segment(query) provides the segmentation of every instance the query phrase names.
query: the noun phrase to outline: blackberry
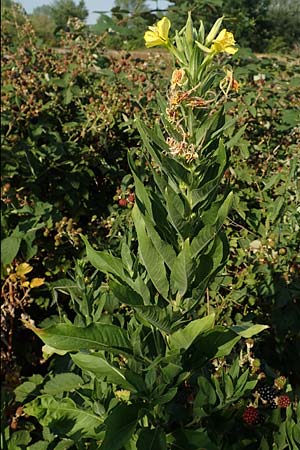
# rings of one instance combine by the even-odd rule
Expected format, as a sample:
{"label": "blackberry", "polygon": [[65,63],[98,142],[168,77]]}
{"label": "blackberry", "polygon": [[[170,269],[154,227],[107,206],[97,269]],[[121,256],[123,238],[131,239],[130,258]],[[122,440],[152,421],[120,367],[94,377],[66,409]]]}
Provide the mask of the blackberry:
{"label": "blackberry", "polygon": [[276,401],[272,400],[269,405],[270,408],[273,409],[277,409],[278,405],[277,405]]}
{"label": "blackberry", "polygon": [[245,410],[242,417],[243,417],[244,424],[245,423],[249,425],[255,425],[259,419],[260,416],[258,411],[257,408],[253,407],[254,406],[250,406],[245,409]]}
{"label": "blackberry", "polygon": [[260,425],[264,423],[265,421],[265,416],[263,414],[259,414],[255,423],[255,425]]}
{"label": "blackberry", "polygon": [[277,396],[278,395],[276,391],[273,387],[268,385],[263,385],[265,386],[261,386],[258,390],[259,395],[260,394],[261,399],[267,402],[272,402]]}

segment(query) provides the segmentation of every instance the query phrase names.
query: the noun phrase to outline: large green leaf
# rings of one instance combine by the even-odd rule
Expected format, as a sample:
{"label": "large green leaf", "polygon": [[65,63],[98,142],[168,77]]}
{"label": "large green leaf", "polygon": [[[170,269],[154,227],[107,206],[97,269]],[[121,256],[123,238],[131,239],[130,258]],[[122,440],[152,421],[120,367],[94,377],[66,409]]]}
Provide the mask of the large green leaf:
{"label": "large green leaf", "polygon": [[255,325],[249,324],[243,324],[241,325],[236,325],[231,327],[231,331],[232,330],[237,334],[244,338],[250,338],[255,335],[256,335],[268,328],[270,327],[266,325],[256,324]]}
{"label": "large green leaf", "polygon": [[104,418],[97,415],[91,410],[86,405],[84,409],[79,408],[71,398],[62,398],[57,400],[52,396],[47,394],[38,397],[31,402],[25,405],[24,410],[28,415],[36,417],[42,426],[48,426],[62,435],[66,435],[71,437],[78,432],[84,437],[97,438],[101,435],[96,430],[103,422]]}
{"label": "large green leaf", "polygon": [[214,193],[218,189],[219,185],[218,181],[219,177],[217,177],[212,180],[209,181],[200,188],[196,189],[193,190],[191,194],[191,208],[193,209],[201,202],[205,201],[209,195]]}
{"label": "large green leaf", "polygon": [[137,316],[141,321],[144,325],[156,328],[170,335],[172,325],[170,319],[167,314],[165,309],[163,309],[157,306],[145,306],[143,307],[135,307],[136,313],[137,311]]}
{"label": "large green leaf", "polygon": [[72,358],[75,364],[83,370],[88,371],[92,373],[98,378],[103,380],[104,378],[108,383],[112,383],[131,391],[136,392],[135,388],[132,384],[127,381],[124,370],[122,370],[112,365],[101,355],[81,353],[72,354]]}
{"label": "large green leaf", "polygon": [[[148,217],[142,214],[138,207],[136,207],[134,212],[135,216],[135,221],[144,222],[145,227],[148,235],[156,249],[161,256],[164,260],[168,267],[171,268],[173,264],[176,257],[176,254],[173,246],[161,238],[158,232],[153,225]],[[160,224],[159,222],[158,227],[160,231]]]}
{"label": "large green leaf", "polygon": [[190,246],[191,250],[191,256],[194,258],[200,254],[207,246],[215,236],[216,234],[216,230],[214,226],[210,225],[205,225],[193,239]]}
{"label": "large green leaf", "polygon": [[187,206],[184,201],[179,194],[174,191],[169,185],[165,192],[165,196],[167,203],[167,207],[169,218],[173,226],[182,238],[184,240],[189,237],[191,229],[191,225],[187,215],[186,206]]}
{"label": "large green leaf", "polygon": [[[29,444],[31,440],[31,437],[29,431],[25,430],[19,430],[14,432],[8,442],[7,450],[20,450]],[[19,447],[19,445],[21,446],[23,447]]]}
{"label": "large green leaf", "polygon": [[232,206],[233,200],[233,192],[230,192],[226,198],[222,203],[222,204],[219,209],[215,223],[217,233],[222,226],[229,213]]}
{"label": "large green leaf", "polygon": [[190,249],[189,238],[184,243],[182,250],[177,257],[171,270],[171,276],[170,281],[173,293],[177,292],[182,296],[186,293],[192,280],[194,273],[195,262],[192,258]]}
{"label": "large green leaf", "polygon": [[168,298],[169,286],[164,262],[162,258],[154,246],[152,242],[146,233],[145,226],[143,222],[141,221],[136,208],[134,208],[132,213],[138,237],[139,245],[139,251],[142,262],[146,269],[152,282],[156,288],[159,293],[166,299]]}
{"label": "large green leaf", "polygon": [[113,351],[118,353],[122,351],[127,352],[131,352],[131,346],[127,336],[126,331],[114,325],[99,323],[94,323],[84,327],[78,327],[68,324],[57,324],[44,329],[35,328],[32,324],[25,322],[25,325],[38,335],[42,339],[44,343],[58,350],[75,351],[82,349],[96,349]]}
{"label": "large green leaf", "polygon": [[129,285],[119,283],[111,279],[109,282],[109,286],[113,293],[120,302],[120,303],[124,303],[130,305],[142,305],[143,303],[143,298],[136,292],[128,286]]}
{"label": "large green leaf", "polygon": [[51,379],[45,383],[42,392],[46,394],[56,395],[65,392],[70,392],[74,390],[79,388],[83,383],[82,379],[79,375],[69,372],[71,373],[60,373],[56,375]]}
{"label": "large green leaf", "polygon": [[136,201],[143,212],[143,214],[148,213],[148,214],[151,218],[153,220],[151,204],[149,196],[147,191],[144,185],[138,176],[136,172],[136,168],[133,160],[131,156],[129,156],[128,159],[129,163],[134,179],[135,191],[136,197]]}
{"label": "large green leaf", "polygon": [[121,404],[114,408],[108,417],[105,421],[106,431],[104,440],[99,450],[118,450],[122,448],[130,439],[135,430],[139,416],[139,408],[134,405],[129,405]]}
{"label": "large green leaf", "polygon": [[[137,291],[137,286],[130,276],[125,267],[121,259],[114,256],[104,251],[97,251],[92,248],[87,239],[83,236],[81,236],[86,246],[87,258],[94,267],[99,270],[107,274],[110,274],[116,278],[119,282],[126,283],[132,289],[141,295],[142,292]],[[135,296],[135,301],[137,300],[137,296]]]}
{"label": "large green leaf", "polygon": [[[161,160],[161,156],[162,152],[158,152],[158,151],[154,149],[150,142],[150,138],[154,136],[149,136],[150,134],[150,130],[139,120],[136,121],[137,128],[143,141],[143,143],[150,155],[152,157],[156,164],[157,164],[161,167],[162,165]],[[164,150],[168,150],[168,147],[166,143],[162,141],[156,135],[156,141],[159,140],[159,146],[163,147]]]}
{"label": "large green leaf", "polygon": [[12,261],[16,256],[19,250],[22,239],[21,237],[12,235],[11,236],[4,238],[1,242],[1,261],[3,265],[10,264]]}
{"label": "large green leaf", "polygon": [[214,326],[215,316],[213,313],[203,318],[195,320],[191,322],[184,328],[178,330],[171,335],[169,340],[169,344],[170,350],[178,350],[182,349],[187,350],[198,336],[210,329]]}
{"label": "large green leaf", "polygon": [[189,363],[192,368],[196,369],[202,367],[202,365],[206,363],[206,361],[213,358],[227,356],[232,350],[233,346],[242,338],[236,335],[233,331],[222,326],[215,326],[214,328],[199,336],[197,340],[195,347],[194,345],[191,359]]}
{"label": "large green leaf", "polygon": [[121,278],[125,278],[125,268],[123,264],[121,259],[114,256],[104,251],[97,251],[92,248],[85,236],[81,236],[86,246],[87,258],[94,267],[99,270],[105,273],[113,274]]}

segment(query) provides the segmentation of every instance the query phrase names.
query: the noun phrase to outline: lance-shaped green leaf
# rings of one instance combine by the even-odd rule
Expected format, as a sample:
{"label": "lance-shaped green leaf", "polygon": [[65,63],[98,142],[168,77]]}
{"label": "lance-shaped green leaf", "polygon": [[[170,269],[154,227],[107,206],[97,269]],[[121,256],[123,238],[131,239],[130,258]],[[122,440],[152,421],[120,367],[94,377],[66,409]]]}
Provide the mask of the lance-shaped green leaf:
{"label": "lance-shaped green leaf", "polygon": [[202,335],[198,337],[197,341],[197,345],[194,346],[190,364],[195,370],[201,367],[208,360],[213,358],[227,356],[232,350],[233,346],[242,338],[238,336],[231,330],[222,326],[215,326],[213,329],[208,331]]}
{"label": "lance-shaped green leaf", "polygon": [[161,167],[162,166],[161,159],[161,152],[157,151],[154,147],[149,141],[156,142],[156,143],[160,149],[165,151],[168,150],[168,145],[163,141],[156,135],[155,134],[150,132],[150,131],[140,120],[136,120],[136,124],[141,137],[145,146],[151,157],[152,157],[156,164],[157,164]]}
{"label": "lance-shaped green leaf", "polygon": [[76,351],[83,349],[93,349],[108,350],[119,353],[120,351],[131,352],[131,346],[126,331],[115,325],[99,323],[93,323],[85,327],[78,327],[70,324],[62,323],[54,325],[44,329],[37,328],[29,322],[22,320],[26,327],[30,329],[39,336],[42,341],[49,346],[59,350]]}
{"label": "lance-shaped green leaf", "polygon": [[172,290],[175,294],[176,290],[182,297],[186,293],[193,278],[194,274],[195,261],[192,259],[191,254],[190,248],[189,239],[184,242],[182,251],[178,255],[175,261],[171,271],[171,275],[170,280]]}
{"label": "lance-shaped green leaf", "polygon": [[82,409],[79,408],[71,398],[64,398],[57,400],[51,395],[43,395],[38,397],[24,407],[26,414],[36,417],[41,425],[46,426],[51,426],[52,429],[56,429],[70,437],[79,432],[82,437],[96,438],[100,438],[100,433],[96,431],[99,426],[103,424],[104,418],[97,415],[86,407]]}
{"label": "lance-shaped green leaf", "polygon": [[236,325],[231,327],[231,331],[232,330],[237,334],[244,338],[250,338],[255,335],[256,335],[269,328],[269,326],[260,324],[254,324],[256,325],[248,324],[244,324],[240,325]]}
{"label": "lance-shaped green leaf", "polygon": [[122,303],[130,305],[142,305],[144,304],[143,299],[143,297],[136,292],[127,285],[126,284],[122,284],[113,280],[114,279],[110,279],[109,284],[109,286],[111,290],[117,299]]}
{"label": "lance-shaped green leaf", "polygon": [[137,292],[138,295],[142,295],[142,291],[138,290],[138,286],[130,276],[127,271],[121,259],[114,256],[104,251],[97,251],[92,248],[87,239],[83,236],[81,236],[86,246],[87,258],[95,268],[107,274],[109,274],[115,277],[119,283],[123,283],[128,285],[132,289]]}
{"label": "lance-shaped green leaf", "polygon": [[143,324],[149,327],[153,327],[162,331],[170,335],[172,325],[171,321],[165,309],[163,309],[157,306],[145,306],[143,307],[135,307],[136,313],[137,311],[137,316]]}
{"label": "lance-shaped green leaf", "polygon": [[106,431],[104,441],[98,450],[119,450],[129,441],[135,430],[139,416],[139,408],[134,405],[129,405],[121,404],[114,408],[108,417],[105,421]]}
{"label": "lance-shaped green leaf", "polygon": [[122,243],[121,250],[121,255],[122,261],[127,270],[131,277],[133,274],[133,263],[134,265],[133,255],[129,247],[125,241]]}
{"label": "lance-shaped green leaf", "polygon": [[46,394],[53,395],[61,394],[64,392],[70,392],[78,388],[84,384],[82,378],[78,375],[74,373],[70,372],[71,373],[60,373],[56,375],[45,383],[42,392]]}
{"label": "lance-shaped green leaf", "polygon": [[233,192],[230,192],[220,207],[218,212],[216,222],[215,220],[216,231],[218,232],[219,230],[222,226],[229,213],[232,206],[233,200]]}
{"label": "lance-shaped green leaf", "polygon": [[129,165],[131,169],[132,175],[133,173],[135,187],[136,199],[140,206],[140,207],[144,214],[145,214],[146,211],[151,218],[153,220],[151,204],[149,196],[147,191],[144,185],[138,176],[136,172],[136,168],[133,160],[131,156],[129,156],[128,159]]}
{"label": "lance-shaped green leaf", "polygon": [[128,381],[125,375],[125,371],[118,368],[112,365],[104,359],[101,355],[81,353],[77,353],[72,355],[72,359],[76,365],[82,369],[90,372],[98,378],[102,380],[106,380],[108,383],[112,383],[129,390],[133,392],[137,392],[136,388]]}
{"label": "lance-shaped green leaf", "polygon": [[191,76],[192,80],[191,80],[193,84],[196,84],[199,80],[200,71],[199,70],[201,64],[203,60],[203,54],[196,45],[192,50],[190,60],[189,66],[190,65],[189,69]]}
{"label": "lance-shaped green leaf", "polygon": [[164,262],[162,258],[158,252],[150,239],[146,233],[145,226],[143,222],[141,221],[137,211],[138,211],[136,207],[134,207],[132,213],[133,218],[135,225],[138,237],[139,247],[139,252],[142,262],[146,269],[152,282],[156,288],[159,293],[166,299],[168,298],[169,286]]}
{"label": "lance-shaped green leaf", "polygon": [[169,185],[165,192],[165,196],[167,203],[167,208],[170,220],[172,224],[176,230],[181,236],[184,240],[189,237],[191,226],[190,222],[187,219],[187,215],[188,211],[186,209],[184,201]]}
{"label": "lance-shaped green leaf", "polygon": [[125,268],[123,264],[121,259],[114,256],[107,252],[103,251],[97,251],[92,248],[85,236],[81,236],[86,246],[87,258],[93,266],[102,272],[115,275],[123,280],[125,277]]}
{"label": "lance-shaped green leaf", "polygon": [[211,358],[222,357],[229,355],[236,344],[243,337],[250,337],[261,332],[269,326],[264,325],[255,325],[253,326],[249,324],[241,329],[233,327],[229,328],[221,326],[217,326],[197,338],[197,346],[194,346],[191,364],[195,369],[201,367],[204,362]]}
{"label": "lance-shaped green leaf", "polygon": [[205,225],[200,231],[194,238],[191,243],[190,249],[192,258],[196,258],[197,256],[203,252],[203,251],[216,235],[215,227],[210,225]]}
{"label": "lance-shaped green leaf", "polygon": [[156,230],[148,217],[143,215],[137,207],[135,207],[135,220],[140,222],[144,222],[147,233],[156,249],[164,260],[168,267],[170,268],[173,266],[176,255],[175,251],[172,245],[171,245],[160,237],[159,233]]}
{"label": "lance-shaped green leaf", "polygon": [[219,176],[218,176],[213,179],[209,181],[200,188],[198,189],[194,189],[191,193],[191,208],[194,209],[199,203],[203,203],[209,196],[213,196],[214,194],[217,190],[219,186]]}
{"label": "lance-shaped green leaf", "polygon": [[195,320],[191,322],[184,328],[178,330],[171,335],[169,340],[169,344],[170,350],[178,350],[182,349],[187,350],[198,336],[210,329],[214,326],[215,317],[214,313],[203,318]]}

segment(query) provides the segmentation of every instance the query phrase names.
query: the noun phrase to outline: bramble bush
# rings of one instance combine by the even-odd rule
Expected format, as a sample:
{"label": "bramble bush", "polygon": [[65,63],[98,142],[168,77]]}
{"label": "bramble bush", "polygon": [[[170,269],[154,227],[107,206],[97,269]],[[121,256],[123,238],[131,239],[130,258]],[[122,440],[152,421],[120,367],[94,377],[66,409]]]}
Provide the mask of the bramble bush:
{"label": "bramble bush", "polygon": [[[72,265],[73,258],[80,255],[83,247],[79,238],[79,233],[84,232],[101,248],[106,247],[106,235],[110,233],[110,246],[113,246],[113,232],[108,224],[118,221],[118,212],[123,209],[112,199],[121,188],[126,193],[128,183],[122,181],[129,171],[125,155],[128,148],[135,148],[139,138],[136,131],[124,132],[129,126],[131,114],[141,111],[145,121],[154,115],[153,100],[163,74],[156,69],[162,66],[156,58],[147,61],[124,52],[122,57],[104,56],[99,43],[81,29],[76,20],[70,23],[70,32],[61,32],[60,47],[49,48],[37,38],[28,19],[24,17],[12,36],[9,32],[11,23],[3,25],[2,80],[2,235],[1,249],[3,266],[2,277],[9,277],[9,273],[14,273],[20,263],[30,261],[36,275],[51,281],[64,275]],[[2,292],[6,311],[3,325],[8,334],[21,337],[16,322],[25,303],[12,302],[8,299],[12,283],[8,282]],[[41,309],[33,314],[49,314],[50,301],[45,299],[45,285],[31,294],[35,297],[33,306]],[[23,350],[17,354],[21,366],[29,364],[33,353],[29,344],[26,359]],[[7,359],[11,359],[13,344],[7,346]],[[10,308],[16,311],[16,317],[12,319]],[[17,371],[15,365],[9,372]],[[20,291],[17,298],[23,298]]]}
{"label": "bramble bush", "polygon": [[[100,55],[95,63],[93,42],[79,33],[63,35],[71,53],[50,53],[48,64],[51,81],[61,61],[63,83],[56,88],[42,81],[36,91],[34,83],[45,78],[43,66],[36,71],[35,52],[30,55],[35,80],[31,85],[34,102],[42,95],[42,106],[52,91],[51,107],[38,113],[38,123],[32,123],[20,106],[28,104],[28,78],[24,94],[16,77],[5,94],[4,105],[17,105],[16,115],[7,108],[4,121],[5,179],[3,184],[4,216],[4,255],[17,248],[15,256],[4,266],[4,305],[9,305],[11,288],[23,300],[22,310],[38,323],[39,329],[27,317],[27,326],[45,341],[40,372],[26,379],[6,401],[10,427],[4,430],[1,441],[10,449],[90,448],[131,449],[157,448],[168,449],[295,449],[299,443],[299,406],[295,400],[300,385],[295,345],[299,332],[299,286],[297,248],[299,242],[297,180],[299,141],[297,90],[300,79],[292,59],[284,62],[267,59],[259,60],[241,49],[230,58],[235,70],[228,64],[228,54],[236,50],[231,34],[219,34],[220,20],[207,37],[202,26],[196,31],[189,17],[185,28],[172,39],[168,36],[168,21],[164,19],[145,36],[166,46],[178,61],[167,92],[161,75],[128,55],[114,59]],[[68,185],[74,171],[77,180],[88,148],[93,150],[84,173],[92,185],[100,159],[105,169],[98,189],[106,196],[99,201],[97,190],[88,189],[89,197],[84,198],[84,183],[72,190]],[[5,61],[4,71],[23,73],[24,56]],[[53,190],[41,187],[47,170],[53,178]],[[103,93],[108,102],[95,122],[88,117],[103,106]],[[81,234],[85,235],[87,258],[82,259]],[[153,97],[160,84],[158,98],[159,114]],[[75,251],[69,242],[76,237],[79,249]],[[70,103],[64,104],[67,90],[72,90]],[[59,237],[63,245],[53,245],[53,234]],[[43,322],[36,306],[44,305]],[[12,372],[8,375],[5,386],[12,386]],[[18,167],[10,154],[18,151]],[[32,159],[39,169],[31,173]],[[47,283],[39,287],[46,270]],[[141,152],[137,127],[144,145]],[[60,139],[51,140],[53,129]],[[127,149],[131,174],[125,159]],[[140,108],[141,119],[133,119]],[[45,131],[34,135],[40,125]],[[34,270],[23,264],[30,260]],[[47,257],[52,252],[52,269]],[[55,194],[63,182],[66,188]],[[72,256],[81,258],[72,265]],[[79,89],[71,89],[70,79]],[[72,266],[71,277],[64,274]],[[39,138],[44,138],[41,152]]]}

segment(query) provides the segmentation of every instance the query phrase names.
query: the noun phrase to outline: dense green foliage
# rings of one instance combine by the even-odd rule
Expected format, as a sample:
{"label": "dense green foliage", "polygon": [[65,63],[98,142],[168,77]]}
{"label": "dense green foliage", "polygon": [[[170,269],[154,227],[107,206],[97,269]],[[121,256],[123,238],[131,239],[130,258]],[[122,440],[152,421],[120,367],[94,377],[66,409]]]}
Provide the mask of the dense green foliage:
{"label": "dense green foliage", "polygon": [[180,0],[173,0],[169,10],[170,17],[178,27],[183,25],[186,11],[192,10],[197,20],[203,19],[208,28],[218,16],[224,15],[227,28],[234,32],[235,37],[241,46],[249,47],[254,51],[274,51],[285,48],[290,50],[293,45],[299,45],[300,37],[300,4],[299,0],[284,1],[267,0],[194,0],[185,2]]}
{"label": "dense green foliage", "polygon": [[[172,64],[165,52],[108,54],[99,49],[100,42],[74,21],[69,32],[59,35],[61,52],[41,43],[21,12],[15,29],[9,20],[4,24],[2,62],[2,247],[3,411],[2,447],[10,450],[73,449],[149,449],[174,449],[194,450],[200,447],[222,450],[293,449],[299,445],[299,352],[300,294],[299,271],[299,206],[300,114],[299,101],[300,73],[294,57],[259,58],[241,49],[230,61],[240,88],[211,111],[200,107],[184,123],[190,134],[202,123],[197,139],[201,138],[208,159],[196,162],[198,177],[192,175],[190,166],[166,156],[167,148],[159,131],[164,125],[165,98]],[[275,391],[291,405],[274,409],[257,394],[260,385],[272,386],[280,375],[288,379]],[[19,325],[21,313],[28,315],[43,331],[30,326],[50,347],[43,348],[32,332]],[[244,423],[244,410],[250,403],[258,408],[260,423]],[[219,70],[226,60],[221,57],[217,76],[208,88],[217,90],[219,81],[225,74]],[[189,191],[194,191],[192,211],[185,202]],[[197,244],[204,243],[191,264],[189,259]],[[233,192],[232,208],[227,219],[229,207],[228,192]],[[80,235],[87,237],[87,258]],[[159,110],[154,99],[157,91],[161,93]],[[191,100],[203,101],[204,90]],[[23,266],[24,261],[34,267],[31,272]],[[35,288],[33,280],[47,279]],[[176,132],[168,125],[168,132],[178,139]],[[187,114],[190,106],[184,103],[181,107]],[[215,137],[222,134],[224,145]],[[198,233],[197,242],[189,238]]]}

